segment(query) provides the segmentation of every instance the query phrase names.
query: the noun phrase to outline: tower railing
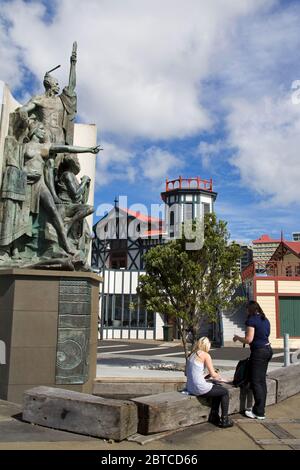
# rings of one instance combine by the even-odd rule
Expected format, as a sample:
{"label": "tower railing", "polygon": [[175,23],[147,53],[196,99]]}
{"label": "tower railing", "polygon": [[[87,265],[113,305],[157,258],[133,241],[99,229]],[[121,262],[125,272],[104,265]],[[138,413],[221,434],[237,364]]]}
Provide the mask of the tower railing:
{"label": "tower railing", "polygon": [[196,189],[200,190],[200,189],[213,192],[213,183],[212,179],[208,180],[203,179],[199,177],[189,178],[182,178],[180,175],[178,179],[170,180],[166,179],[166,192],[171,191],[177,189],[190,189],[188,190]]}

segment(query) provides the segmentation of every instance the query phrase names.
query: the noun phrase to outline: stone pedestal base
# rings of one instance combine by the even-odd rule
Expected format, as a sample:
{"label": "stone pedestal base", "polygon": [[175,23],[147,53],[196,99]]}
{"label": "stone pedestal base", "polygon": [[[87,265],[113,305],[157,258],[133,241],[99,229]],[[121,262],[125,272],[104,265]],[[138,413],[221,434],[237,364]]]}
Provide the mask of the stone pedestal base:
{"label": "stone pedestal base", "polygon": [[0,272],[0,341],[5,343],[6,355],[5,364],[0,364],[0,399],[21,403],[24,391],[33,387],[43,385],[58,387],[91,394],[96,373],[99,297],[99,287],[100,277],[91,273],[12,269]]}

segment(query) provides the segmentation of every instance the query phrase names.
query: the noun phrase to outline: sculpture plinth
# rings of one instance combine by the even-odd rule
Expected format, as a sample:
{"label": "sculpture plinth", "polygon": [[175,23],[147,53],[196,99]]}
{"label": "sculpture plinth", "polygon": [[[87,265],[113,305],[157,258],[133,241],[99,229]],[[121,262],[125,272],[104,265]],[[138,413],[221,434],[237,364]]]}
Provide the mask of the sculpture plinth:
{"label": "sculpture plinth", "polygon": [[100,277],[92,273],[62,271],[18,269],[0,271],[0,338],[6,344],[6,363],[0,367],[0,399],[21,403],[24,391],[38,385],[56,386],[86,393],[92,393],[92,386],[96,373],[99,298],[99,287]]}

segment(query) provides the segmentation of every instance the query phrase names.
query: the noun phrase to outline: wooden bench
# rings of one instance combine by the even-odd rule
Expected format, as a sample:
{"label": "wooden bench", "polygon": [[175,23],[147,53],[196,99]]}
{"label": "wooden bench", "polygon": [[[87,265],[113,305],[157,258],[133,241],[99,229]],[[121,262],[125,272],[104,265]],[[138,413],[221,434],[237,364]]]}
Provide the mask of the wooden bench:
{"label": "wooden bench", "polygon": [[175,391],[131,399],[138,406],[138,432],[141,434],[149,434],[172,430],[197,424],[207,421],[210,410],[209,402],[202,398],[184,394]]}
{"label": "wooden bench", "polygon": [[135,404],[131,402],[102,398],[87,394],[56,388],[41,386],[28,390],[24,394],[23,420],[35,424],[52,428],[108,439],[119,441],[123,440],[137,432],[137,409]]}
{"label": "wooden bench", "polygon": [[[137,404],[139,417],[138,432],[141,434],[149,434],[172,430],[197,424],[207,421],[210,410],[210,400],[190,395],[186,395],[176,391],[165,393],[135,398],[130,400]],[[235,388],[228,384],[223,384],[229,391],[229,414],[237,413],[251,407],[253,401],[252,392],[248,389]],[[274,404],[276,401],[276,381],[267,379],[267,383],[268,389],[267,404]]]}

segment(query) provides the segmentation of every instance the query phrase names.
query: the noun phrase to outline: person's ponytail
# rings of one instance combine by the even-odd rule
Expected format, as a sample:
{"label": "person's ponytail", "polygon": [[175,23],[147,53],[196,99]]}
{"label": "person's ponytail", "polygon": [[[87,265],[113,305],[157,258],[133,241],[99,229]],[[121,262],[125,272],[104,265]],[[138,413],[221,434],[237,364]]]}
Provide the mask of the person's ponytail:
{"label": "person's ponytail", "polygon": [[252,316],[257,314],[258,313],[263,321],[264,320],[266,319],[266,316],[258,302],[251,300],[253,301],[249,301],[247,305],[248,316]]}
{"label": "person's ponytail", "polygon": [[266,316],[259,304],[257,303],[258,310],[257,310],[259,313],[262,320],[265,320],[266,318]]}

